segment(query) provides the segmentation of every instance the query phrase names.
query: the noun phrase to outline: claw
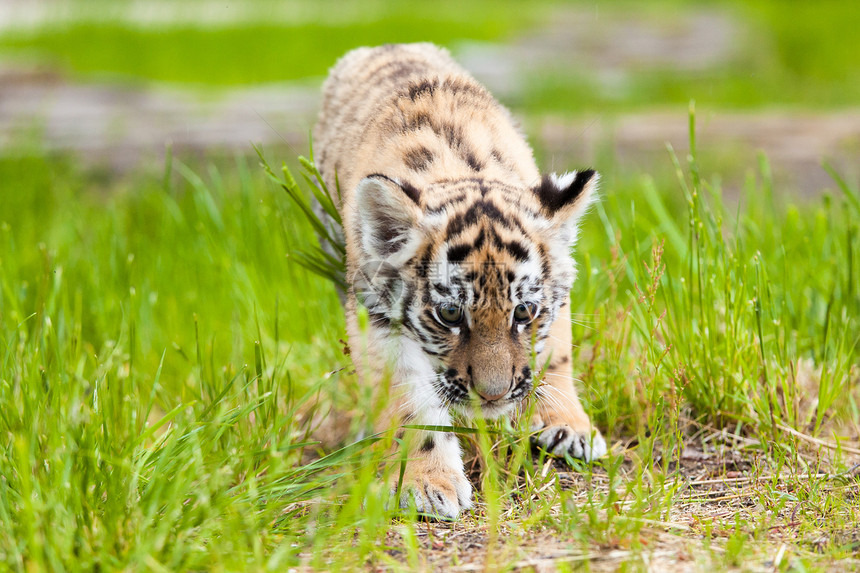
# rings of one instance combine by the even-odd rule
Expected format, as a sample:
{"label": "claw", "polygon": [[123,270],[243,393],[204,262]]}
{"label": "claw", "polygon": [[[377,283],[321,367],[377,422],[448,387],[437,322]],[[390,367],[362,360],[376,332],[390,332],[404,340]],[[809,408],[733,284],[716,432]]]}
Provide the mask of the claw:
{"label": "claw", "polygon": [[589,433],[578,432],[566,424],[544,428],[535,441],[543,448],[550,453],[561,457],[567,454],[574,458],[582,459],[586,461],[592,461],[605,455],[607,451],[605,440],[599,432]]}
{"label": "claw", "polygon": [[[399,502],[400,508],[407,509],[413,502],[418,512],[446,519],[456,519],[462,511],[472,508],[471,493],[471,485],[464,475],[430,475],[428,476],[417,476],[413,479],[405,480]],[[392,487],[391,494],[396,495],[396,487]]]}

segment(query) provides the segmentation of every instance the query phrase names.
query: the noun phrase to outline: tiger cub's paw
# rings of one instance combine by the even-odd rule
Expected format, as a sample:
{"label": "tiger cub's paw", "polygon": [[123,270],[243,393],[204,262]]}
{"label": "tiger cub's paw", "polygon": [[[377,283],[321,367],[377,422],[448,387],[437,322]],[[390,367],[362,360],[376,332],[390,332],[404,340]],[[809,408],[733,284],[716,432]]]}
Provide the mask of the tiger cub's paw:
{"label": "tiger cub's paw", "polygon": [[605,456],[607,450],[606,443],[600,432],[596,429],[591,428],[585,431],[577,431],[566,423],[544,427],[537,436],[533,438],[534,442],[551,454],[561,457],[567,455],[589,462]]}
{"label": "tiger cub's paw", "polygon": [[[399,503],[400,508],[405,509],[414,503],[418,512],[442,518],[451,519],[457,518],[461,512],[470,509],[472,505],[472,486],[461,469],[425,466],[411,471],[407,464],[407,469],[401,488]],[[397,481],[391,486],[391,494],[396,495]]]}

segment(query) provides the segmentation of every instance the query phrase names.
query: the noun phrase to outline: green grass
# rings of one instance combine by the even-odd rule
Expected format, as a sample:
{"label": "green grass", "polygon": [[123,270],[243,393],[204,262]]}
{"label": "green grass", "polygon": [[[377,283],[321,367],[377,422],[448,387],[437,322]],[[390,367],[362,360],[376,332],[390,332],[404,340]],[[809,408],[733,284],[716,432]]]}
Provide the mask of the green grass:
{"label": "green grass", "polygon": [[[11,570],[127,569],[132,570],[279,570],[303,564],[318,570],[362,569],[373,564],[408,571],[424,565],[478,564],[505,569],[536,553],[574,564],[597,558],[644,569],[652,551],[667,547],[708,568],[770,561],[785,542],[780,568],[823,569],[857,557],[857,479],[843,474],[857,445],[860,306],[860,199],[857,189],[836,185],[819,200],[803,205],[776,205],[766,160],[750,178],[739,207],[722,202],[718,173],[704,173],[696,162],[679,162],[677,181],[605,181],[604,199],[588,217],[577,253],[581,274],[573,293],[575,360],[588,409],[615,444],[612,455],[595,467],[576,463],[573,474],[557,473],[527,447],[527,428],[500,424],[460,436],[478,453],[479,508],[459,525],[429,524],[386,510],[380,473],[398,472],[398,463],[384,464],[391,436],[379,436],[313,462],[313,404],[336,404],[349,415],[374,410],[366,390],[357,386],[342,350],[343,319],[333,287],[286,257],[313,241],[313,232],[293,203],[258,166],[241,159],[217,166],[173,164],[169,172],[101,181],[66,158],[37,155],[0,159],[0,564]],[[685,462],[684,446],[702,449],[721,463],[709,475],[729,489],[715,493]],[[746,482],[723,482],[730,461]],[[477,541],[477,551],[458,541],[463,531]],[[798,361],[814,367],[799,375]]]}

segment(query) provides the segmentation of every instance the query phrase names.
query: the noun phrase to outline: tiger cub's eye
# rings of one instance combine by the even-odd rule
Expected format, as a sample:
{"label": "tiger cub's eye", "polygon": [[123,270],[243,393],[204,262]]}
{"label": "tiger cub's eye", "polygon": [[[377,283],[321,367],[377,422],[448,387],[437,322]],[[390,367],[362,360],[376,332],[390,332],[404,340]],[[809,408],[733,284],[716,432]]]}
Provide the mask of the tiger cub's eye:
{"label": "tiger cub's eye", "polygon": [[445,326],[455,326],[461,322],[464,314],[462,308],[458,305],[451,303],[446,303],[441,305],[437,309],[437,313],[440,320]]}
{"label": "tiger cub's eye", "polygon": [[519,303],[514,310],[514,320],[519,323],[527,323],[533,320],[536,313],[537,307],[532,303]]}

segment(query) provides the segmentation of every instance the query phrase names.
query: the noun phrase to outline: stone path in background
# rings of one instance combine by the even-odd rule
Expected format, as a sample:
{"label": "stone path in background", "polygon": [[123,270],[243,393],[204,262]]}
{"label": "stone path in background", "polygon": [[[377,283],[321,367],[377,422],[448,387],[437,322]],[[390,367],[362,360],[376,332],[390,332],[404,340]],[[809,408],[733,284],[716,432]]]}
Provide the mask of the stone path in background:
{"label": "stone path in background", "polygon": [[[223,90],[213,93],[160,84],[77,83],[54,71],[6,67],[0,61],[0,154],[16,153],[30,144],[52,151],[73,151],[86,161],[122,171],[161,163],[168,142],[178,154],[218,151],[251,153],[251,143],[292,147],[291,153],[305,153],[318,104],[318,84],[279,84]],[[561,11],[547,28],[508,45],[466,44],[457,51],[459,60],[502,99],[516,100],[523,82],[523,71],[563,74],[566,66],[598,71],[597,80],[608,89],[624,83],[625,74],[632,69],[705,69],[731,57],[737,35],[744,33],[728,15],[706,10],[674,16],[669,23],[643,17],[607,16],[595,10]],[[778,181],[786,181],[795,192],[814,193],[833,184],[820,164],[824,158],[855,183],[860,175],[860,110],[842,112],[806,112],[716,113],[702,108],[697,113],[701,159],[715,159],[710,172],[721,172],[729,189],[740,186],[746,169],[756,166],[759,150],[769,157]],[[625,173],[648,172],[670,165],[665,150],[667,141],[683,156],[687,149],[687,117],[685,108],[675,112],[587,115],[575,119],[550,116],[524,118],[524,126],[543,153],[546,168],[561,170],[586,164],[604,164],[607,151],[617,159],[613,168]]]}

